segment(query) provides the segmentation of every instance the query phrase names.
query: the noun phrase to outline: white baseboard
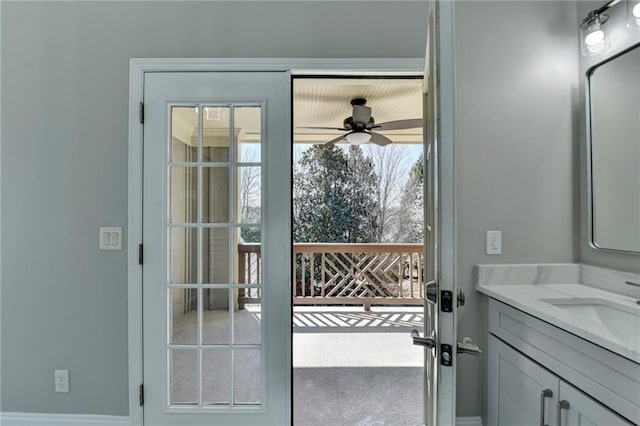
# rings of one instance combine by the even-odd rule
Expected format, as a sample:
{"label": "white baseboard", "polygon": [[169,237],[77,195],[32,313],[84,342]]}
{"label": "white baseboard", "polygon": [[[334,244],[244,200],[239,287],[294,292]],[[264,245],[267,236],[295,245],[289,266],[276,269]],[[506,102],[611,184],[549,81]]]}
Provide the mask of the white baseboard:
{"label": "white baseboard", "polygon": [[130,426],[130,420],[128,416],[91,415],[77,414],[51,414],[29,413],[22,413],[4,412],[0,414],[0,426],[7,426],[80,426]]}
{"label": "white baseboard", "polygon": [[[94,415],[62,414],[17,413],[16,413],[0,413],[0,425],[3,426],[93,426],[130,426],[130,421],[129,417],[123,416]],[[456,426],[483,426],[481,417],[456,417]]]}
{"label": "white baseboard", "polygon": [[456,420],[456,426],[483,426],[482,420],[483,419],[479,416],[475,417],[457,417]]}

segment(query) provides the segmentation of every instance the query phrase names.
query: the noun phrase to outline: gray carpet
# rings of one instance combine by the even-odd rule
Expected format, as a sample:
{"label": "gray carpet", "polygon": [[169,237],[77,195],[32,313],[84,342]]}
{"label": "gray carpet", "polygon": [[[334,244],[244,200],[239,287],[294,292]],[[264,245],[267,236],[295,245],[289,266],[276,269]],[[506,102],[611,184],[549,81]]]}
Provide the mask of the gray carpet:
{"label": "gray carpet", "polygon": [[293,410],[294,410],[294,426],[367,426],[396,425],[413,426],[422,425],[423,402],[422,391],[423,372],[422,368],[408,367],[387,368],[364,367],[360,368],[294,368]]}

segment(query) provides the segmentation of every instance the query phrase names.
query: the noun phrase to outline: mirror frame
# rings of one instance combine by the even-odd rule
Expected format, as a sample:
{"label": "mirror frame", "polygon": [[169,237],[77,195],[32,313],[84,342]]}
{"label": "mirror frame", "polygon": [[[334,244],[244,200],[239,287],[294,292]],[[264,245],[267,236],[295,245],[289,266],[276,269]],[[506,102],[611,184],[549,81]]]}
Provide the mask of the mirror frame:
{"label": "mirror frame", "polygon": [[588,242],[590,247],[597,250],[630,254],[639,255],[640,251],[634,251],[612,248],[598,246],[594,239],[594,228],[593,177],[592,140],[592,118],[591,95],[591,78],[594,71],[599,67],[615,59],[636,48],[640,47],[640,41],[608,58],[589,67],[586,72],[585,109],[586,107],[586,148],[587,198]]}

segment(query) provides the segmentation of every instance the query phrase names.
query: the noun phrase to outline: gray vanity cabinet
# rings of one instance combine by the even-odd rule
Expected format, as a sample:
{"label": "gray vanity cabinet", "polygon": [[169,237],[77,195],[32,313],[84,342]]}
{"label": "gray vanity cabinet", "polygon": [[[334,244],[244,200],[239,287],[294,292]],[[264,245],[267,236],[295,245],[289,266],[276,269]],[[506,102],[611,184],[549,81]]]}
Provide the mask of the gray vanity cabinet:
{"label": "gray vanity cabinet", "polygon": [[557,396],[558,378],[537,364],[490,334],[488,345],[488,390],[487,425],[492,426],[525,426],[540,425],[541,406],[544,414],[545,424],[549,423],[552,413],[552,400]]}
{"label": "gray vanity cabinet", "polygon": [[489,357],[487,425],[492,426],[628,426],[634,425],[617,415],[606,407],[586,395],[497,338],[489,335]]}

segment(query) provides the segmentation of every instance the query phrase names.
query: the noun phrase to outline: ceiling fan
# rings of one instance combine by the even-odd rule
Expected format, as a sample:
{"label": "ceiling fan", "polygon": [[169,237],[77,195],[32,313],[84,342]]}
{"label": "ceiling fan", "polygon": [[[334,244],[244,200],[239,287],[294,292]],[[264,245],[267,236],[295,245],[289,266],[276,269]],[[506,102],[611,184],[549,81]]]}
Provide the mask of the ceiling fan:
{"label": "ceiling fan", "polygon": [[423,119],[410,119],[390,121],[378,124],[375,123],[374,117],[371,116],[371,108],[366,106],[366,99],[362,98],[356,98],[351,100],[351,104],[353,108],[353,115],[344,119],[342,128],[330,127],[298,127],[298,129],[311,130],[334,130],[345,131],[346,133],[325,143],[326,144],[332,144],[346,139],[350,144],[362,144],[369,141],[380,146],[385,146],[393,142],[392,140],[382,134],[376,133],[372,130],[396,130],[422,127],[423,123]]}

